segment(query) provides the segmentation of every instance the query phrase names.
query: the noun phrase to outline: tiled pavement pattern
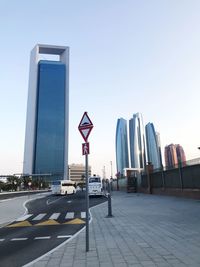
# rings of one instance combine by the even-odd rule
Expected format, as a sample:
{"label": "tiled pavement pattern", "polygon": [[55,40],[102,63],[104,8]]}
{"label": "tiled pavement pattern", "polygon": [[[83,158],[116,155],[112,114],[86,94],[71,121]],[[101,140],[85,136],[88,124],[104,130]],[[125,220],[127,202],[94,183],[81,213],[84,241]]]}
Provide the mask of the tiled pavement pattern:
{"label": "tiled pavement pattern", "polygon": [[90,251],[85,253],[85,231],[83,231],[73,239],[57,250],[30,266],[39,267],[47,266],[52,267],[58,266],[63,267],[95,267],[99,266],[106,267],[123,267],[127,266],[142,267],[151,267],[155,266],[162,267],[167,267],[171,266],[176,267],[185,266],[196,267],[200,267],[200,201],[173,197],[149,195],[120,192],[114,192],[112,196],[112,209],[114,217],[110,218],[106,218],[108,210],[107,202],[91,209],[93,219],[90,225]]}

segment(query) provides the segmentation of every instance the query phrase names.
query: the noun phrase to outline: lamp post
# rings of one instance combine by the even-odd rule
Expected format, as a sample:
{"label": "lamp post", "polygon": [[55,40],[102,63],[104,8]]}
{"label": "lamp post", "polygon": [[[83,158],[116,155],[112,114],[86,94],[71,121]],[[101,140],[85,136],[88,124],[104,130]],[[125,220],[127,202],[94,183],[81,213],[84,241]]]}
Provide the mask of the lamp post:
{"label": "lamp post", "polygon": [[113,183],[112,185],[113,179],[113,174],[112,165],[112,161],[110,161],[111,167],[111,171],[110,184],[110,190],[113,191]]}
{"label": "lamp post", "polygon": [[110,161],[111,167],[111,178],[113,178],[113,174],[112,165],[112,161]]}
{"label": "lamp post", "polygon": [[106,179],[106,175],[105,166],[103,166],[103,171],[102,169],[103,173],[103,178]]}

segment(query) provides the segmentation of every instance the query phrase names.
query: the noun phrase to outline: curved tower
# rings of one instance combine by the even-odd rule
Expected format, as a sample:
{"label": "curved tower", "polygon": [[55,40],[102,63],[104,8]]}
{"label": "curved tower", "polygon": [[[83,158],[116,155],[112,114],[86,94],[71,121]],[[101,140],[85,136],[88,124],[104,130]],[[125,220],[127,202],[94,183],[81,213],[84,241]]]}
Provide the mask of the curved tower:
{"label": "curved tower", "polygon": [[133,114],[133,118],[129,120],[129,131],[130,147],[131,167],[132,168],[137,168],[138,170],[143,169],[145,168],[146,164],[146,155],[145,150],[146,152],[145,143],[145,136],[143,122],[142,115],[139,113],[135,113],[137,114]]}
{"label": "curved tower", "polygon": [[116,159],[117,173],[123,174],[124,167],[125,168],[129,168],[129,162],[128,149],[128,145],[127,126],[127,122],[125,119],[121,118],[117,120],[116,135]]}
{"label": "curved tower", "polygon": [[145,127],[146,138],[146,142],[147,150],[148,161],[152,163],[154,169],[158,169],[161,168],[161,163],[159,147],[158,142],[157,135],[155,131],[155,129],[153,123],[148,123]]}

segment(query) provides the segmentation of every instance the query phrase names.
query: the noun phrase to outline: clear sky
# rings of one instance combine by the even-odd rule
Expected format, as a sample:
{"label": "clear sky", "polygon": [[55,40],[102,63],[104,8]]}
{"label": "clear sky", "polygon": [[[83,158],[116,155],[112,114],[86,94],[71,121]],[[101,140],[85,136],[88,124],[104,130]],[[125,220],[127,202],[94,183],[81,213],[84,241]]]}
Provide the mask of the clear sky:
{"label": "clear sky", "polygon": [[92,167],[92,172],[102,175],[102,170],[105,165],[106,175],[110,177],[111,169],[111,160],[113,164],[113,175],[116,171],[115,162],[115,134],[117,118],[122,117],[128,120],[132,117],[133,113],[142,112],[144,123],[153,122],[156,129],[160,133],[162,150],[166,144],[177,143],[182,145],[185,151],[187,160],[200,157],[200,152],[197,148],[200,144],[200,110],[199,106],[200,92],[200,0],[100,0],[78,0],[74,1],[60,0],[36,0],[32,1],[22,0],[16,1],[0,0],[0,56],[1,60],[0,73],[0,174],[10,174],[22,172],[29,71],[29,64],[30,52],[37,43],[43,44],[62,45],[70,47],[70,94],[69,163],[84,163],[81,148],[83,140],[77,128],[84,111],[88,112],[94,126],[89,138],[90,148],[89,163]]}

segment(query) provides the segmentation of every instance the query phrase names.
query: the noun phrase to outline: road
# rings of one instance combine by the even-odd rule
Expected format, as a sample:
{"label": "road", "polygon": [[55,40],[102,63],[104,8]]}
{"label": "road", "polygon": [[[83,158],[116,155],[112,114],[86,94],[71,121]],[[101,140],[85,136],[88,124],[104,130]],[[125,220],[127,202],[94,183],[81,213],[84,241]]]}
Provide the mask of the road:
{"label": "road", "polygon": [[[17,267],[22,266],[43,255],[67,240],[85,226],[85,199],[84,192],[78,192],[77,194],[69,196],[54,196],[50,195],[41,199],[37,199],[27,203],[28,213],[20,218],[17,219],[9,225],[0,229],[0,267]],[[106,201],[105,196],[100,198],[90,198],[90,207]]]}

